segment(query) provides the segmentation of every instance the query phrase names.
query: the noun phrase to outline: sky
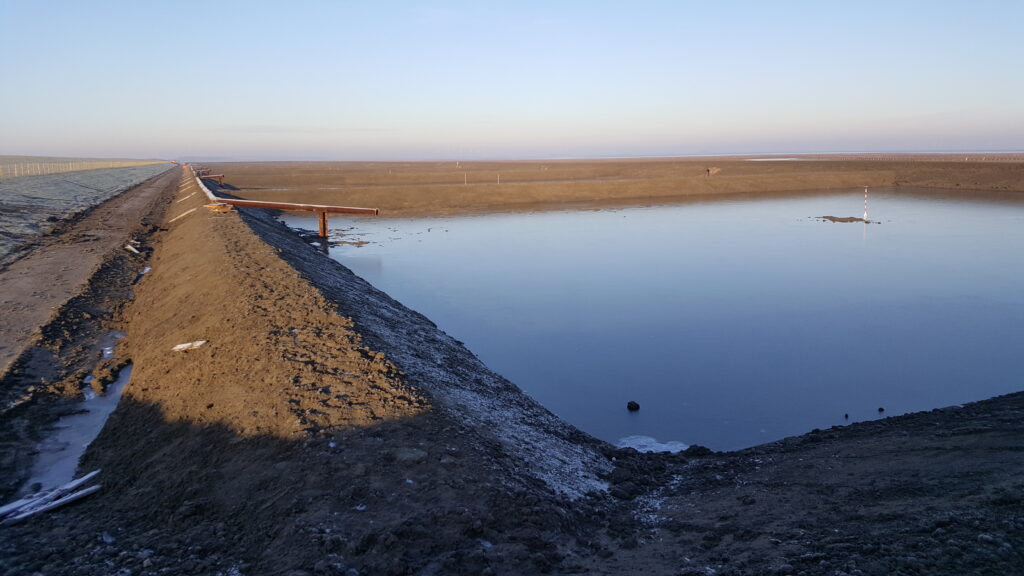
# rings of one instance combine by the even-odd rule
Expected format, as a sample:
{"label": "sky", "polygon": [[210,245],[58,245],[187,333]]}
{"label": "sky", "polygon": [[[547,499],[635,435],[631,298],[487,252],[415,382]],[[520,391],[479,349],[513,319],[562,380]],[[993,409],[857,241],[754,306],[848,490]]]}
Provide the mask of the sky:
{"label": "sky", "polygon": [[1024,3],[1019,0],[803,2],[769,1],[588,1],[442,2],[76,1],[0,0],[0,154],[249,160],[389,160],[571,158],[805,152],[1024,151]]}

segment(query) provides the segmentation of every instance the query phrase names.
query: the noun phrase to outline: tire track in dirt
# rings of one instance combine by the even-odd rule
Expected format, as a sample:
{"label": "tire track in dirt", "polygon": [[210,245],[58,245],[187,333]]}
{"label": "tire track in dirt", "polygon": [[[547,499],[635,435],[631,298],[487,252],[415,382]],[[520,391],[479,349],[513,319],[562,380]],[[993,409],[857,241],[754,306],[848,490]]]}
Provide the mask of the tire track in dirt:
{"label": "tire track in dirt", "polygon": [[23,257],[12,263],[0,272],[0,315],[4,320],[0,325],[0,379],[8,373],[14,363],[39,336],[39,329],[50,321],[57,310],[73,297],[83,291],[87,283],[107,258],[111,251],[121,249],[143,218],[170,189],[176,180],[177,171],[168,171],[99,205],[82,218],[58,233],[45,237]]}

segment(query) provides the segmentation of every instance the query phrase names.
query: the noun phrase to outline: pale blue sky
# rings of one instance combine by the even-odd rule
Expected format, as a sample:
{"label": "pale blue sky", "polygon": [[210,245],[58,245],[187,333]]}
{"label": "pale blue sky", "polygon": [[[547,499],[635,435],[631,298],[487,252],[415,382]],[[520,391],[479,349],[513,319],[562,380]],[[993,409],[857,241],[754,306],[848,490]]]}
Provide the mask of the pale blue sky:
{"label": "pale blue sky", "polygon": [[229,159],[474,159],[854,151],[969,151],[1024,150],[1024,7],[1023,1],[691,2],[181,2],[59,2],[0,0],[0,154],[160,157],[219,157]]}

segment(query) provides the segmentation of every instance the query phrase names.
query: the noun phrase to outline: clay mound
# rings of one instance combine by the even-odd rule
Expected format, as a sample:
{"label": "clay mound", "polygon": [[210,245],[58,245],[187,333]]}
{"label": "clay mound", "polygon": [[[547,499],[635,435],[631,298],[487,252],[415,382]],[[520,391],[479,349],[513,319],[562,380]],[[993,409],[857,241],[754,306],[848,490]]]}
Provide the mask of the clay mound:
{"label": "clay mound", "polygon": [[[307,434],[327,434],[336,429],[369,426],[381,421],[409,417],[426,410],[427,400],[403,383],[395,367],[380,354],[363,347],[349,320],[343,317],[267,247],[251,241],[242,249],[247,231],[232,214],[223,216],[197,212],[173,223],[161,250],[154,255],[152,271],[138,287],[136,303],[126,318],[132,327],[123,352],[137,367],[125,397],[135,402],[160,406],[166,419],[199,425],[222,424],[240,436],[267,435],[293,440]],[[205,344],[189,351],[171,351],[177,344],[205,340]],[[176,205],[169,218],[188,208]]]}

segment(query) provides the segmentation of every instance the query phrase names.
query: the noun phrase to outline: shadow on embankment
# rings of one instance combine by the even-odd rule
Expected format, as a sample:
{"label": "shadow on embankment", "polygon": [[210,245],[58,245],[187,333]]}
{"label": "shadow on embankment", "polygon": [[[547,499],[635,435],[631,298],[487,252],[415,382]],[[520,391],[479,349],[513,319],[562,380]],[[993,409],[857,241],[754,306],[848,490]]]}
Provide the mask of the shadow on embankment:
{"label": "shadow on embankment", "polygon": [[80,470],[101,469],[102,492],[77,504],[6,529],[0,554],[15,573],[108,574],[122,568],[157,570],[168,568],[186,573],[227,573],[233,566],[245,574],[276,574],[299,568],[315,574],[344,574],[350,567],[371,574],[435,571],[440,573],[473,574],[515,565],[528,572],[546,571],[564,559],[560,549],[578,548],[578,540],[593,530],[593,503],[560,499],[541,482],[510,468],[500,446],[433,413],[300,441],[290,441],[268,436],[243,437],[220,425],[199,426],[185,422],[167,422],[160,407],[124,399],[82,461]]}
{"label": "shadow on embankment", "polygon": [[1024,483],[1020,482],[1024,392],[977,403],[826,430],[738,452],[692,456],[617,452],[610,496],[568,501],[513,465],[501,446],[435,412],[292,442],[269,436],[240,436],[223,425],[168,422],[159,406],[125,400],[82,461],[81,470],[101,469],[102,492],[79,503],[4,530],[0,548],[7,574],[108,574],[123,570],[182,573],[288,574],[344,574],[353,567],[363,574],[604,573],[707,573],[706,568],[737,574],[820,573],[821,568],[877,574],[902,572],[936,574],[1011,574],[1024,558]]}

